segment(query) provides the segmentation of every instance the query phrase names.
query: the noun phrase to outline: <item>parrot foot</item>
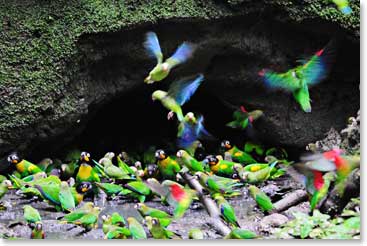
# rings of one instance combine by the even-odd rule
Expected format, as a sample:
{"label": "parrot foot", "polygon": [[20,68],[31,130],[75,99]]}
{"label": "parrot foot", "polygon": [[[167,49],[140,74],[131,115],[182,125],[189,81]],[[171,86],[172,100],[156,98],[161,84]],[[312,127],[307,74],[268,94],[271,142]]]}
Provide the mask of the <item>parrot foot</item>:
{"label": "parrot foot", "polygon": [[167,119],[170,120],[173,118],[174,114],[173,110],[172,112],[171,110],[167,115]]}

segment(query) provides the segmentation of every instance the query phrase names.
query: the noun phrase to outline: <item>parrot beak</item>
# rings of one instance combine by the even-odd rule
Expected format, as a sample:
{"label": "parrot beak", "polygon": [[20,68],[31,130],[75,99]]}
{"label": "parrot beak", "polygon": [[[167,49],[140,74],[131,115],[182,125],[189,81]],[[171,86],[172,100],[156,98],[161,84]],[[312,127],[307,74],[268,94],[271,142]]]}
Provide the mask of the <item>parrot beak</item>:
{"label": "parrot beak", "polygon": [[164,72],[168,72],[169,68],[168,70],[168,64],[167,63],[163,63],[162,65],[162,69]]}
{"label": "parrot beak", "polygon": [[144,82],[150,84],[154,82],[155,81],[151,80],[151,76],[150,75],[148,76],[144,79]]}
{"label": "parrot beak", "polygon": [[14,159],[12,161],[13,164],[17,164],[18,162],[18,160]]}
{"label": "parrot beak", "polygon": [[160,154],[159,157],[161,159],[165,159],[165,155],[164,154]]}
{"label": "parrot beak", "polygon": [[88,191],[87,187],[84,187],[80,190],[84,193]]}
{"label": "parrot beak", "polygon": [[90,160],[88,156],[85,156],[84,159],[86,162],[90,162],[88,161]]}

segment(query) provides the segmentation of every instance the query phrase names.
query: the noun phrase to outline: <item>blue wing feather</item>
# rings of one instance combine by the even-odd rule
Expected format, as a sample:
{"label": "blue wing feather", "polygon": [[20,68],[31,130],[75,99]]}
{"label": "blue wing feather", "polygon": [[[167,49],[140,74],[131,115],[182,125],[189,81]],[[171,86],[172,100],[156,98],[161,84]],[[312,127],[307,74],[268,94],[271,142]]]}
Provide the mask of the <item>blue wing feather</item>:
{"label": "blue wing feather", "polygon": [[204,78],[204,77],[201,73],[196,79],[192,81],[188,81],[180,80],[173,83],[170,88],[168,92],[169,95],[175,99],[177,103],[181,105],[181,106],[188,101],[195,92],[200,85]]}
{"label": "blue wing feather", "polygon": [[183,63],[189,59],[192,56],[194,48],[193,47],[191,44],[184,42],[179,46],[175,52],[169,59],[170,60],[171,60],[176,64]]}
{"label": "blue wing feather", "polygon": [[208,138],[213,138],[211,134],[204,128],[203,121],[204,120],[203,116],[199,116],[196,124],[188,123],[189,122],[184,122],[184,127],[182,133],[182,134],[178,139],[177,143],[179,148],[185,148],[189,147],[192,143],[198,139],[207,137]]}
{"label": "blue wing feather", "polygon": [[159,42],[157,35],[153,32],[148,32],[146,35],[146,40],[144,44],[145,47],[151,56],[153,56],[157,58],[158,62],[162,62],[162,59],[163,57]]}

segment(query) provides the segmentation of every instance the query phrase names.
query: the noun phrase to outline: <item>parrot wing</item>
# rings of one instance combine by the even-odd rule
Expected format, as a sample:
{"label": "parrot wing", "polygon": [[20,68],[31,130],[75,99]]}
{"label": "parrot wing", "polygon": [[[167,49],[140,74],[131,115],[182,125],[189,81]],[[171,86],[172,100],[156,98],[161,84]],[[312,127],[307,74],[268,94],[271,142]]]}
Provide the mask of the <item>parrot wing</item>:
{"label": "parrot wing", "polygon": [[169,89],[168,94],[170,96],[175,99],[177,103],[181,105],[181,106],[188,101],[195,92],[200,85],[204,78],[204,77],[201,73],[198,77],[193,80],[190,80],[184,79],[173,82]]}
{"label": "parrot wing", "polygon": [[270,70],[263,70],[258,74],[263,77],[266,86],[270,88],[277,89],[282,89],[288,91],[293,91],[300,88],[299,87],[298,79],[291,75],[296,71],[292,70],[284,73],[276,73]]}
{"label": "parrot wing", "polygon": [[257,194],[255,200],[256,198],[257,203],[261,206],[262,209],[266,211],[271,211],[269,210],[273,209],[273,205],[269,197],[263,193],[259,193],[261,194]]}
{"label": "parrot wing", "polygon": [[311,169],[323,172],[333,171],[336,169],[335,164],[331,161],[327,160],[322,154],[313,154],[311,155],[303,156],[302,155],[301,160],[306,162],[306,166]]}
{"label": "parrot wing", "polygon": [[151,56],[152,56],[156,57],[157,61],[157,63],[161,63],[163,59],[163,55],[160,46],[159,41],[157,35],[153,32],[148,32],[146,35],[146,40],[144,44],[144,46]]}
{"label": "parrot wing", "polygon": [[169,67],[170,69],[178,65],[179,64],[186,62],[192,55],[194,50],[194,48],[191,44],[184,42],[184,43],[180,45],[172,56],[165,61],[165,62],[169,64]]}
{"label": "parrot wing", "polygon": [[307,112],[308,113],[312,111],[310,102],[312,100],[310,99],[308,87],[306,83],[304,83],[303,87],[293,92],[293,94],[295,98],[300,105],[303,111]]}

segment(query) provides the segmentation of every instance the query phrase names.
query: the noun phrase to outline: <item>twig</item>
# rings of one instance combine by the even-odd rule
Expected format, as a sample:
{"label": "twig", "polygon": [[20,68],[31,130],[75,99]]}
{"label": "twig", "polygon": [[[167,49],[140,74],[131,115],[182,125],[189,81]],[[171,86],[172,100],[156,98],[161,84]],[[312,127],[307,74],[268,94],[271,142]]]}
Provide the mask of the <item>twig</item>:
{"label": "twig", "polygon": [[301,202],[306,201],[308,198],[307,192],[304,190],[296,190],[290,193],[282,199],[275,203],[274,202],[274,207],[272,211],[273,213],[276,212],[278,212],[277,213],[285,210],[292,206],[296,205]]}
{"label": "twig", "polygon": [[200,183],[199,183],[197,179],[196,179],[188,173],[186,172],[182,172],[180,173],[182,177],[187,183],[191,188],[196,190],[200,201],[201,201],[209,215],[210,215],[212,224],[211,224],[215,229],[217,232],[224,236],[228,235],[231,231],[231,229],[225,224],[223,222],[220,217],[220,212],[215,202],[210,198],[204,195],[203,190],[204,190]]}

